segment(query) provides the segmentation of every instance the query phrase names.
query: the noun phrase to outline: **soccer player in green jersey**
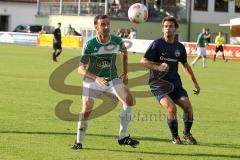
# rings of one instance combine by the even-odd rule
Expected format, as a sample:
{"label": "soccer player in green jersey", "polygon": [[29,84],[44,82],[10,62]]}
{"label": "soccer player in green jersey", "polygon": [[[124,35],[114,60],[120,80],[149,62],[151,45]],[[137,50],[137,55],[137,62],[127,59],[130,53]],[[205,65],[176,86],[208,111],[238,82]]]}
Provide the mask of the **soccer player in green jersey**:
{"label": "soccer player in green jersey", "polygon": [[197,56],[192,63],[191,63],[193,67],[194,67],[194,66],[198,60],[199,59],[202,57],[202,61],[204,69],[207,65],[206,64],[206,54],[205,43],[207,43],[207,38],[210,38],[210,34],[208,35],[206,35],[207,30],[208,29],[204,27],[202,30],[202,33],[199,34],[197,40]]}
{"label": "soccer player in green jersey", "polygon": [[[94,105],[94,99],[98,97],[101,93],[109,93],[117,97],[119,101],[123,104],[123,109],[120,115],[120,124],[119,137],[118,141],[119,145],[129,145],[135,148],[139,143],[138,141],[133,139],[129,136],[127,132],[129,123],[131,121],[132,107],[134,104],[134,99],[132,95],[126,85],[128,80],[127,69],[127,51],[125,46],[121,37],[110,34],[110,18],[106,15],[99,15],[94,18],[94,23],[95,29],[97,34],[86,42],[81,56],[80,63],[78,70],[79,73],[84,76],[83,85],[83,90],[82,97],[83,105],[77,127],[77,138],[76,142],[72,147],[72,149],[82,149],[83,140],[87,130],[88,118],[90,115]],[[117,72],[116,62],[117,54],[120,54],[122,65],[123,74],[118,77]]]}

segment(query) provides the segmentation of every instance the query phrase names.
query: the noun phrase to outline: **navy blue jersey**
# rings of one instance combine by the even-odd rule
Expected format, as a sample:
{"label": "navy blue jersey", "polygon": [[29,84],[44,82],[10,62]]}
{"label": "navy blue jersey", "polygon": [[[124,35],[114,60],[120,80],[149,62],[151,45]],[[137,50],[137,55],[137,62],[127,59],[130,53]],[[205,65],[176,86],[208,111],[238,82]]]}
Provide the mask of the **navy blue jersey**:
{"label": "navy blue jersey", "polygon": [[162,38],[161,38],[152,42],[152,43],[147,50],[144,56],[144,58],[148,59],[150,61],[157,63],[157,64],[166,63],[169,65],[169,72],[167,73],[160,72],[155,70],[150,70],[149,85],[158,83],[159,85],[159,80],[163,80],[169,82],[175,86],[173,87],[182,86],[181,80],[179,75],[178,72],[178,62],[180,62],[183,64],[187,62],[187,58],[186,51],[184,45],[179,42],[180,41],[176,41],[173,43],[168,43]]}

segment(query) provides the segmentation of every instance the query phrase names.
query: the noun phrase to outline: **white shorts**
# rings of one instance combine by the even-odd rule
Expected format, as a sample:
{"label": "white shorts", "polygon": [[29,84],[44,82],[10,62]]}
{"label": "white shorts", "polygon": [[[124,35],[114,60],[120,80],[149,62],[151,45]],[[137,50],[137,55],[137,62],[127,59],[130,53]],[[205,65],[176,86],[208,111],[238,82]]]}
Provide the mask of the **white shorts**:
{"label": "white shorts", "polygon": [[197,55],[200,56],[206,56],[206,50],[203,46],[203,48],[201,47],[197,47]]}
{"label": "white shorts", "polygon": [[125,87],[125,86],[122,80],[118,78],[116,78],[108,82],[109,84],[109,86],[101,85],[96,82],[95,81],[88,78],[85,78],[83,81],[83,88],[82,97],[85,98],[89,98],[94,99],[98,97],[103,93],[105,93],[112,98],[116,98],[118,94],[117,93],[117,88],[121,88]]}

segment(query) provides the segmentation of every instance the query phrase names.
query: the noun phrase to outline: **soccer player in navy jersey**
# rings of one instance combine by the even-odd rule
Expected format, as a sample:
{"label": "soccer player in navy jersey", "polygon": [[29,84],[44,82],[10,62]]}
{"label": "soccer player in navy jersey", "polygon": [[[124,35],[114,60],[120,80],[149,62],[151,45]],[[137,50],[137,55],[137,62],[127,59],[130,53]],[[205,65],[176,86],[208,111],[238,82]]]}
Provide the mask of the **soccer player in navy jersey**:
{"label": "soccer player in navy jersey", "polygon": [[176,111],[176,105],[180,106],[184,111],[183,115],[184,127],[183,136],[187,143],[192,144],[197,144],[196,139],[192,135],[190,131],[193,123],[193,111],[192,106],[187,94],[186,90],[182,87],[182,83],[180,77],[178,73],[178,62],[181,62],[184,70],[188,74],[194,85],[195,89],[193,90],[196,95],[200,94],[200,89],[199,85],[187,60],[186,51],[184,45],[175,39],[175,34],[179,25],[174,17],[165,17],[162,22],[162,27],[163,37],[159,39],[153,41],[147,50],[144,56],[141,60],[141,64],[150,70],[150,74],[149,81],[150,88],[157,100],[163,107],[167,113],[167,122],[172,135],[172,140],[173,144],[183,144],[179,136],[178,131],[178,123]]}

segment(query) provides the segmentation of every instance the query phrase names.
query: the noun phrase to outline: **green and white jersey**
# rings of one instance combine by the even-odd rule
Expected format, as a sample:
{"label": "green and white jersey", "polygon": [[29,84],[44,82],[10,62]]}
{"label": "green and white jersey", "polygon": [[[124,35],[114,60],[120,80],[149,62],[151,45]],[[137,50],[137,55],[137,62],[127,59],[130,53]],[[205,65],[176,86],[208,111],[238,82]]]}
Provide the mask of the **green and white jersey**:
{"label": "green and white jersey", "polygon": [[198,36],[197,40],[199,41],[198,47],[204,48],[205,47],[206,39],[205,35],[202,33],[201,32]]}
{"label": "green and white jersey", "polygon": [[80,61],[83,63],[88,65],[88,66],[87,70],[91,73],[96,75],[100,77],[105,77],[111,80],[117,77],[118,77],[117,72],[116,63],[116,59],[118,53],[119,55],[120,51],[122,51],[126,50],[126,48],[122,40],[122,38],[114,35],[110,35],[110,39],[107,43],[103,43],[99,42],[96,36],[90,39],[85,43]]}

